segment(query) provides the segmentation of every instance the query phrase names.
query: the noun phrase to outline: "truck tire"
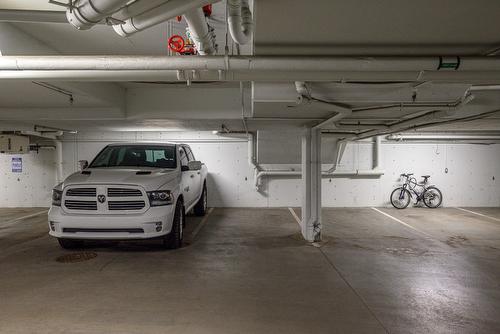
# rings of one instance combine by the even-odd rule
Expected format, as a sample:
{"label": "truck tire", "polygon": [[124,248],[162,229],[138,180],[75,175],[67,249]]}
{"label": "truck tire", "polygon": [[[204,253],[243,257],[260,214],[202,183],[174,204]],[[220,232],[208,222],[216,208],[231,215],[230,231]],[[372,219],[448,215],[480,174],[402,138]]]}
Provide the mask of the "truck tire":
{"label": "truck tire", "polygon": [[64,249],[70,249],[83,248],[84,244],[84,241],[80,240],[58,238],[59,245]]}
{"label": "truck tire", "polygon": [[176,205],[172,227],[171,232],[163,238],[163,244],[164,248],[169,249],[176,249],[182,247],[183,239],[183,231],[185,216],[184,208],[183,203],[179,201]]}
{"label": "truck tire", "polygon": [[203,186],[203,191],[201,196],[199,200],[196,204],[194,208],[194,212],[196,216],[203,216],[205,215],[207,211],[208,197],[206,185],[205,183]]}

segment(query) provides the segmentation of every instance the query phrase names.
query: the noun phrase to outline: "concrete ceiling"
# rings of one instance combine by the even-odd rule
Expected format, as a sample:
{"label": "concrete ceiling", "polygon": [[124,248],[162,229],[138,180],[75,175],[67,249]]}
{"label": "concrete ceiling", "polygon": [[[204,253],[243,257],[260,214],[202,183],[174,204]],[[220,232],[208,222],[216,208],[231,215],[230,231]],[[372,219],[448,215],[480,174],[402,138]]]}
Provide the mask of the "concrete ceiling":
{"label": "concrete ceiling", "polygon": [[313,1],[285,0],[256,0],[255,10],[256,14],[255,54],[260,55],[292,54],[351,55],[378,55],[382,54],[399,55],[455,55],[484,54],[493,49],[500,47],[500,22],[498,14],[500,10],[500,0],[439,0],[379,0],[375,1],[357,0],[317,0]]}
{"label": "concrete ceiling", "polygon": [[[375,1],[353,0],[317,0],[310,2],[295,0],[255,0],[255,34],[253,44],[242,50],[242,54],[271,55],[456,55],[481,55],[500,47],[500,1],[492,0],[465,1],[461,0],[381,0]],[[36,85],[29,81],[0,81],[0,119],[19,122],[30,121],[34,123],[78,130],[91,129],[125,130],[150,129],[214,129],[225,123],[239,130],[243,128],[240,91],[238,84],[205,83],[187,87],[182,85],[131,83],[96,83],[94,88],[78,83],[53,83],[74,93],[75,103],[69,106],[67,96]],[[167,55],[166,41],[171,34],[183,33],[186,23],[168,22],[125,39],[120,37],[110,27],[102,25],[87,31],[78,31],[68,24],[28,23],[11,23],[8,29],[0,30],[0,50],[5,49],[4,54],[51,54],[74,55],[109,54],[142,55],[146,54]],[[378,84],[326,82],[310,84],[315,97],[348,105],[357,108],[382,104],[402,102],[432,103],[458,101],[471,82],[434,84],[430,82],[419,87],[414,101],[415,83],[388,83]],[[253,90],[245,88],[244,112],[248,118],[250,128],[295,127],[316,123],[331,115],[331,111],[296,105],[297,94],[292,83],[256,83]],[[392,107],[353,113],[352,120],[363,118],[365,122],[394,121],[430,111],[429,107]],[[475,92],[475,99],[463,110],[468,113],[478,113],[500,109],[500,93],[496,92]],[[492,116],[487,120],[479,120],[437,128],[456,130],[500,130],[500,117]],[[0,9],[16,9],[61,10],[44,0],[10,1],[0,0]],[[214,19],[211,23],[216,29],[220,54],[223,54],[225,39],[224,2],[214,5]],[[229,46],[231,55],[237,52],[232,42]],[[284,118],[289,120],[266,120],[266,118]],[[114,99],[105,99],[108,92],[113,95]]]}

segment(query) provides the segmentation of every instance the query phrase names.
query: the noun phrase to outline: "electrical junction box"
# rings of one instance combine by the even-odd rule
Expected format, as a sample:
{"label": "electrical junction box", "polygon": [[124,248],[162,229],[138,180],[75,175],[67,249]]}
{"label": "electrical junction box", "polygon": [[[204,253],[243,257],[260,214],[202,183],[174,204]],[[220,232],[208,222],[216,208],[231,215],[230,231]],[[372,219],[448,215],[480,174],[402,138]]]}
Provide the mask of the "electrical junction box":
{"label": "electrical junction box", "polygon": [[29,153],[29,147],[30,142],[29,137],[25,136],[11,135],[0,135],[0,153],[15,154],[25,154]]}

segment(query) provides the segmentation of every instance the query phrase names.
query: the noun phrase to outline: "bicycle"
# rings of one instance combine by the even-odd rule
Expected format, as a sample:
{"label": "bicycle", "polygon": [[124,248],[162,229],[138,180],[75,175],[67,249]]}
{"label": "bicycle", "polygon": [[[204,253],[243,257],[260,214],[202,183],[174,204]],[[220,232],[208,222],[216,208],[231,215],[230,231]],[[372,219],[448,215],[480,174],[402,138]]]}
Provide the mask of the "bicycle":
{"label": "bicycle", "polygon": [[[407,207],[413,197],[411,190],[416,197],[416,205],[422,200],[427,208],[436,208],[440,206],[442,202],[442,193],[435,185],[427,186],[427,183],[430,176],[426,175],[422,176],[423,180],[421,183],[417,183],[416,179],[412,177],[413,173],[401,174],[400,176],[405,178],[403,185],[393,190],[390,197],[391,203],[396,209],[403,209]],[[415,190],[418,187],[423,189],[419,192]]]}

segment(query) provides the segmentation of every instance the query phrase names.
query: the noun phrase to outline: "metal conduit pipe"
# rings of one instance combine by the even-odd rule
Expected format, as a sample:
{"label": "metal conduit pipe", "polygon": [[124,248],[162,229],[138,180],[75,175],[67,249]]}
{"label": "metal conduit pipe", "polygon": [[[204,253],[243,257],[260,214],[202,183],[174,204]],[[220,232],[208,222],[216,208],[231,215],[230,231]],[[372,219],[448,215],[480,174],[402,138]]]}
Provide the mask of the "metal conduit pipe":
{"label": "metal conduit pipe", "polygon": [[228,25],[230,34],[233,40],[238,44],[243,45],[248,43],[251,39],[253,31],[253,20],[252,13],[249,6],[248,0],[227,0],[228,14]]}
{"label": "metal conduit pipe", "polygon": [[195,8],[184,13],[184,17],[188,25],[191,37],[200,55],[211,55],[215,54],[217,50],[216,45],[215,36],[214,32],[212,28],[208,26],[203,10],[200,8]]}
{"label": "metal conduit pipe", "polygon": [[113,25],[113,29],[122,37],[127,37],[146,29],[184,14],[195,8],[200,8],[208,4],[215,3],[221,0],[171,0],[154,8],[132,17],[126,20],[123,24]]}
{"label": "metal conduit pipe", "polygon": [[485,140],[500,140],[500,135],[440,135],[424,135],[426,134],[420,135],[393,134],[387,136],[385,140],[398,141],[410,140],[421,141],[439,141],[444,140],[442,141],[453,140],[472,140],[476,141]]}
{"label": "metal conduit pipe", "polygon": [[309,103],[320,108],[335,112],[333,115],[317,124],[312,129],[319,129],[328,124],[336,122],[352,114],[352,109],[343,106],[336,103],[319,100],[312,97],[311,91],[305,82],[296,81],[295,85],[298,95],[297,104],[303,104],[305,100],[307,104]]}
{"label": "metal conduit pipe", "polygon": [[[273,73],[295,71],[324,72],[348,71],[357,72],[370,72],[431,71],[449,73],[445,70],[436,71],[439,61],[439,57],[383,57],[365,58],[351,57],[293,56],[211,56],[207,57],[163,56],[5,56],[0,59],[0,70],[74,70],[115,71],[132,70],[141,71],[176,70],[222,71],[229,70],[241,72],[266,71]],[[462,57],[460,68],[452,72],[457,73],[464,71],[500,71],[500,57]]]}
{"label": "metal conduit pipe", "polygon": [[110,16],[121,8],[126,5],[129,0],[78,0],[74,2],[72,7],[67,9],[66,16],[69,23],[79,30],[87,30],[104,19]]}
{"label": "metal conduit pipe", "polygon": [[[464,106],[469,103],[474,99],[474,95],[468,95],[460,101],[457,105],[446,110],[436,111],[430,112],[421,116],[416,117],[411,119],[399,122],[395,124],[389,125],[387,130],[375,130],[366,132],[354,137],[356,140],[368,138],[389,132],[390,133],[401,131],[417,126],[429,123],[448,117],[454,117],[457,111]],[[453,118],[449,119],[452,120]]]}

